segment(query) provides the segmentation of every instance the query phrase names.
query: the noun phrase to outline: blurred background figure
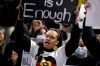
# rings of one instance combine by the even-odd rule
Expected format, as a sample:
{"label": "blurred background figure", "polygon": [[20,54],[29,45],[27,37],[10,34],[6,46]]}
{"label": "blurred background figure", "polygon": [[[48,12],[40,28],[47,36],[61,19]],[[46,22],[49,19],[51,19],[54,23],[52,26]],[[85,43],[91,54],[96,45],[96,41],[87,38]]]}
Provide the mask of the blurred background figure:
{"label": "blurred background figure", "polygon": [[97,34],[96,36],[99,41],[100,41],[100,34]]}
{"label": "blurred background figure", "polygon": [[32,20],[32,23],[30,24],[29,35],[31,37],[36,38],[37,31],[41,28],[45,26],[44,25],[42,21],[43,20]]}
{"label": "blurred background figure", "polygon": [[[38,38],[44,39],[45,38],[45,35],[48,30],[46,27],[43,27],[38,30],[36,38]],[[44,37],[44,38],[43,38],[43,37]]]}
{"label": "blurred background figure", "polygon": [[0,54],[3,54],[4,52],[4,51],[6,44],[6,37],[5,30],[1,25],[0,28]]}
{"label": "blurred background figure", "polygon": [[29,35],[34,41],[38,44],[42,42],[43,42],[43,41],[45,37],[45,35],[48,30],[43,21],[41,20],[32,20],[32,23],[30,24]]}
{"label": "blurred background figure", "polygon": [[95,62],[97,62],[95,60],[89,52],[82,39],[82,35],[79,40],[79,46],[73,54],[73,55],[69,57],[66,63],[68,65],[72,65],[85,66],[95,66]]}
{"label": "blurred background figure", "polygon": [[6,35],[4,27],[0,26],[0,66],[3,64],[4,60],[3,55],[4,55],[4,51],[6,46]]}

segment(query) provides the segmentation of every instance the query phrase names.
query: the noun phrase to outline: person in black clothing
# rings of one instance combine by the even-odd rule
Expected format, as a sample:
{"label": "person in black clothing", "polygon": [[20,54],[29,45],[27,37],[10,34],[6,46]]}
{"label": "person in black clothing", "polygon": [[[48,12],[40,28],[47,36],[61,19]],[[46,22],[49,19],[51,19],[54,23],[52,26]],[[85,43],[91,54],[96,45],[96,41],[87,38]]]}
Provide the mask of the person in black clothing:
{"label": "person in black clothing", "polygon": [[[97,66],[100,66],[100,53],[98,52],[100,49],[100,42],[97,38],[95,33],[94,32],[93,28],[90,26],[84,26],[83,29],[83,40],[88,49],[90,53],[97,61],[96,65],[97,63]],[[84,25],[85,25],[85,24],[84,23]]]}
{"label": "person in black clothing", "polygon": [[7,45],[4,52],[4,56],[5,64],[3,65],[7,66],[6,65],[10,66],[14,66],[13,63],[11,56],[12,58],[12,52],[14,49],[15,41],[10,41]]}
{"label": "person in black clothing", "polygon": [[[100,66],[100,53],[98,52],[100,49],[100,42],[98,38],[97,40],[96,34],[95,34],[92,26],[86,26],[85,23],[86,18],[84,18],[83,27],[83,36],[82,37],[84,38],[82,38],[84,42],[90,53],[96,61],[96,66]],[[87,6],[85,7],[87,11],[87,8],[91,7],[92,5],[87,1],[89,0],[87,0],[85,5]],[[88,13],[89,12],[87,12],[87,13]]]}
{"label": "person in black clothing", "polygon": [[83,42],[82,37],[79,39],[79,46],[76,50],[73,55],[69,57],[66,63],[66,65],[72,65],[85,66],[95,66],[96,61],[95,60],[89,52],[87,48]]}
{"label": "person in black clothing", "polygon": [[[8,66],[20,66],[21,58],[22,57],[22,51],[24,50],[20,48],[19,46],[16,46],[17,42],[15,41],[15,29],[12,34],[11,34],[9,43],[7,44],[7,46],[5,47],[5,51],[4,51],[4,61],[5,61],[5,66],[8,65]],[[16,64],[14,64],[13,60],[14,58],[13,57],[14,57],[13,55],[15,54],[15,52],[18,54],[18,59],[16,59],[16,62],[15,62]],[[24,25],[24,29],[23,30],[24,30],[24,33],[28,35],[28,29],[26,25]],[[21,44],[20,42],[19,44]],[[17,62],[17,63],[16,62]]]}

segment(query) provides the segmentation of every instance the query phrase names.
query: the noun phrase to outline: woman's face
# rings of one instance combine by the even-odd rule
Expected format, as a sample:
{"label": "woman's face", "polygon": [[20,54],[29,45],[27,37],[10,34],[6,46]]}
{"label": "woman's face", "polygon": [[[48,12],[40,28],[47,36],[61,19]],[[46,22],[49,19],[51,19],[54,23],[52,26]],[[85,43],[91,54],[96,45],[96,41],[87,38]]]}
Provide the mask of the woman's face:
{"label": "woman's face", "polygon": [[49,30],[46,34],[46,37],[43,44],[46,49],[51,49],[60,42],[58,40],[57,38],[58,34],[57,32],[53,30]]}
{"label": "woman's face", "polygon": [[38,23],[34,21],[32,25],[34,30],[38,30],[40,27]]}

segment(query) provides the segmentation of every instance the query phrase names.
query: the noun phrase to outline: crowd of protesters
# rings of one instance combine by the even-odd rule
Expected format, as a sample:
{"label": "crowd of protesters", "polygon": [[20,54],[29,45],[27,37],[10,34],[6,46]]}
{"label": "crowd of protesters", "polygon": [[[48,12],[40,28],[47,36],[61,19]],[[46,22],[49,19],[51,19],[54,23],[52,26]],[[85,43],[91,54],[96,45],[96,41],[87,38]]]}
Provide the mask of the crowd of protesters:
{"label": "crowd of protesters", "polygon": [[[83,27],[82,31],[80,30],[78,22],[79,22],[78,9],[80,8],[76,8],[75,12],[73,15],[76,19],[73,24],[59,23],[55,23],[52,25],[56,25],[60,27],[48,27],[45,21],[41,20],[33,19],[27,24],[25,20],[22,16],[21,13],[23,12],[20,12],[22,8],[21,4],[19,0],[18,1],[15,0],[14,2],[16,1],[15,8],[12,8],[13,11],[14,9],[13,13],[15,16],[14,28],[8,38],[6,37],[7,33],[3,23],[0,22],[0,66],[38,66],[63,66],[68,65],[85,66],[99,66],[100,64],[100,52],[99,54],[100,46],[100,34],[98,33],[97,35],[95,34],[93,29],[92,26],[85,26],[85,23],[86,17],[84,18]],[[0,16],[4,16],[4,17],[0,17],[1,18],[0,21],[4,21],[3,20],[7,22],[8,18],[7,20],[2,19],[5,17],[6,13],[5,15],[2,15],[4,9],[2,9],[4,6],[3,1],[1,1],[0,6],[0,13],[1,11]],[[83,8],[87,8],[91,7],[88,1],[86,1],[85,5],[87,5]],[[18,7],[16,6],[18,5]],[[13,19],[12,21],[14,21]],[[16,8],[17,7],[17,10]]]}

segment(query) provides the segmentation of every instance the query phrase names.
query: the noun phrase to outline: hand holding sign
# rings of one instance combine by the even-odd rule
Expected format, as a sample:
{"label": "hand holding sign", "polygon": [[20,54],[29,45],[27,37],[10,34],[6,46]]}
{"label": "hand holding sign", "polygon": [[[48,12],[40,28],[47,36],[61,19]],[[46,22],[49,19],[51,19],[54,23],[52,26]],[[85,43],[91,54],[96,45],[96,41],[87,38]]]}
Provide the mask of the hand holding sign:
{"label": "hand holding sign", "polygon": [[[20,0],[19,5],[16,7],[18,10],[23,9],[22,2],[22,0]],[[20,12],[20,11],[19,10],[19,12]]]}
{"label": "hand holding sign", "polygon": [[87,2],[86,0],[85,4],[85,8],[87,11],[87,8],[91,7],[91,5],[88,0]]}
{"label": "hand holding sign", "polygon": [[22,18],[22,14],[21,16],[23,7],[22,4],[22,0],[20,0],[19,5],[15,8],[18,9],[19,13],[18,14],[18,20],[21,20]]}

